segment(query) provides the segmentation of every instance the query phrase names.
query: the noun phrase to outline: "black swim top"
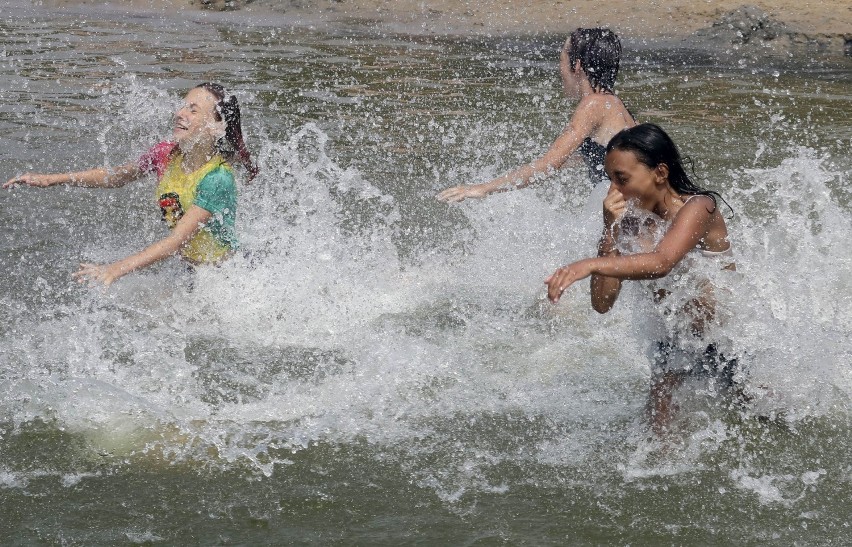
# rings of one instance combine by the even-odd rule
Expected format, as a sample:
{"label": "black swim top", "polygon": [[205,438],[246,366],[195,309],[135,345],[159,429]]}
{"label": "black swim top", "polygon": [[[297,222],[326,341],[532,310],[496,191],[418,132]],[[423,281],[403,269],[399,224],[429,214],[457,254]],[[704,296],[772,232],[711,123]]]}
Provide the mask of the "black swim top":
{"label": "black swim top", "polygon": [[595,186],[602,181],[607,181],[608,178],[604,170],[604,163],[606,152],[606,147],[595,141],[590,137],[586,137],[577,150],[582,156],[587,166],[591,182]]}
{"label": "black swim top", "polygon": [[[586,137],[577,150],[583,157],[589,172],[590,180],[594,186],[601,182],[609,183],[608,177],[604,169],[604,164],[606,153],[606,145],[602,145],[594,140],[590,137]],[[630,118],[635,121],[635,117],[632,111],[626,104],[622,103]]]}

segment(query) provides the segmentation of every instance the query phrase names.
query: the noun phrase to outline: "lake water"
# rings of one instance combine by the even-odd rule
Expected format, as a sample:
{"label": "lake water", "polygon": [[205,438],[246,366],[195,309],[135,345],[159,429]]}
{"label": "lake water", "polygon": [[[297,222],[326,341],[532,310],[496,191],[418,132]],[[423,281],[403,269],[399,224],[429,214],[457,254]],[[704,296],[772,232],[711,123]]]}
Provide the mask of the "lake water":
{"label": "lake water", "polygon": [[558,135],[573,107],[561,97],[556,61],[560,39],[443,39],[378,34],[365,27],[311,29],[272,17],[135,15],[57,10],[12,4],[0,18],[0,179],[25,171],[61,171],[124,163],[170,133],[170,116],[185,90],[202,81],[220,81],[239,94],[248,141],[263,171],[251,186],[241,186],[238,230],[246,255],[190,275],[176,260],[124,278],[107,291],[75,284],[69,275],[81,261],[112,261],[163,237],[151,180],[114,190],[15,188],[0,195],[0,541],[4,544],[454,544],[821,544],[846,542],[852,522],[852,348],[852,268],[850,194],[852,94],[850,64],[721,64],[680,52],[627,48],[618,92],[640,120],[661,123],[694,161],[702,183],[720,191],[734,210],[730,221],[739,272],[729,333],[733,350],[747,365],[752,402],[742,408],[703,381],[690,382],[676,394],[680,410],[674,434],[658,440],[643,419],[651,369],[641,319],[626,300],[604,317],[591,311],[586,283],[573,288],[557,307],[546,302],[542,280],[558,266],[594,252],[599,208],[580,162],[534,188],[451,207],[433,197],[447,185],[486,180],[536,156]]}

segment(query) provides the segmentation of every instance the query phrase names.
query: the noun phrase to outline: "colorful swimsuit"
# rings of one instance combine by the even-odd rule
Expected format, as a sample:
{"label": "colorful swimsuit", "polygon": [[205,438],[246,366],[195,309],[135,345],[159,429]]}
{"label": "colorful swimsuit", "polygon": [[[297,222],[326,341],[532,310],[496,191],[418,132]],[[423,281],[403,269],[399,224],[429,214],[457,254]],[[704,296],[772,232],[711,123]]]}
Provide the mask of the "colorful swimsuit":
{"label": "colorful swimsuit", "polygon": [[145,173],[156,172],[159,180],[156,194],[164,222],[172,229],[191,206],[196,205],[211,213],[211,217],[205,224],[181,249],[181,256],[193,263],[215,263],[227,257],[238,245],[234,230],[236,211],[236,185],[231,167],[217,154],[204,165],[191,173],[185,173],[182,168],[182,155],[174,143],[165,142],[155,146],[139,159],[139,168]]}

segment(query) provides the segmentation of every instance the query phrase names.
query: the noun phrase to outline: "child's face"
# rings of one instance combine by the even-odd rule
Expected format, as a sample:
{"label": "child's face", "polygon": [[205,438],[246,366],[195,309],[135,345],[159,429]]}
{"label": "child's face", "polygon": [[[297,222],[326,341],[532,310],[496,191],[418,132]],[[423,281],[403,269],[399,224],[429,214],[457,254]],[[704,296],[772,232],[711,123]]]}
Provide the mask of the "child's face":
{"label": "child's face", "polygon": [[175,112],[173,134],[177,143],[185,145],[208,142],[211,144],[224,134],[224,122],[216,119],[215,108],[218,101],[215,96],[205,89],[201,88],[194,88],[188,92],[181,107]]}
{"label": "child's face", "polygon": [[642,208],[650,210],[667,186],[667,172],[659,166],[655,168],[651,168],[639,161],[634,152],[616,149],[607,153],[605,160],[605,170],[613,186],[624,196],[625,200],[636,199]]}
{"label": "child's face", "polygon": [[570,64],[570,59],[569,55],[570,47],[570,38],[562,49],[560,56],[560,72],[563,86],[563,90],[566,96],[570,98],[580,98],[580,71],[574,72]]}

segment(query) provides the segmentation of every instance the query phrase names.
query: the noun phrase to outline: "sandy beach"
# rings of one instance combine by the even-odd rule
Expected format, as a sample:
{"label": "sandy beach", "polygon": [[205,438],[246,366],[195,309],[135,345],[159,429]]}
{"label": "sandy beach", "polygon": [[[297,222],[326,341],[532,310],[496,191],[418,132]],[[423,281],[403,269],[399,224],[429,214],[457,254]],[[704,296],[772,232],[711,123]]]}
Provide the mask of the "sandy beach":
{"label": "sandy beach", "polygon": [[81,6],[166,11],[231,11],[255,17],[274,14],[296,24],[343,26],[350,25],[368,25],[378,30],[423,35],[522,36],[563,33],[579,26],[606,26],[614,29],[627,41],[694,47],[721,51],[744,48],[763,53],[797,57],[814,54],[835,57],[849,57],[852,53],[852,3],[833,0],[800,1],[796,0],[652,0],[639,3],[629,0],[609,0],[603,3],[584,0],[527,1],[495,0],[137,0],[105,2],[101,0],[46,0],[59,8]]}

